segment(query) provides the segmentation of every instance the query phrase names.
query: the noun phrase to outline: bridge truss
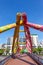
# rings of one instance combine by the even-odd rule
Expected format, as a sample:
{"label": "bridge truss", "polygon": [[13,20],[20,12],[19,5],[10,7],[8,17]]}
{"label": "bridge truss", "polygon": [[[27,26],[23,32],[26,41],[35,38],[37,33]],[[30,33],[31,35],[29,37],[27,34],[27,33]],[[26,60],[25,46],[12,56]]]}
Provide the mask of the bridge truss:
{"label": "bridge truss", "polygon": [[[13,28],[15,28],[13,39],[12,48],[12,54],[18,53],[17,52],[19,48],[18,40],[19,36],[19,32],[24,32],[25,32],[26,40],[26,48],[30,54],[31,52],[32,54],[32,47],[31,36],[29,28],[30,28],[30,27],[43,32],[43,25],[33,24],[28,22],[27,19],[27,15],[24,13],[17,13],[16,18],[16,23],[11,24],[1,27],[0,28],[0,33],[4,32]],[[24,31],[23,30],[19,30],[20,28],[20,26],[24,26]],[[15,51],[16,49],[16,53]]]}

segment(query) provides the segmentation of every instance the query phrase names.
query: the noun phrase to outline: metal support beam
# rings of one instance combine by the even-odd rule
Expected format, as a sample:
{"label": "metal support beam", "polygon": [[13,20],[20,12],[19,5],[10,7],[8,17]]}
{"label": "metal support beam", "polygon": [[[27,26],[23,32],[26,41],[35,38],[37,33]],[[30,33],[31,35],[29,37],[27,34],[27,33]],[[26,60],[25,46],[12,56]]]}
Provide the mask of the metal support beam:
{"label": "metal support beam", "polygon": [[[16,17],[16,27],[14,32],[13,41],[12,49],[12,53],[15,54],[17,51],[17,37],[19,36],[19,32],[20,24],[21,14],[19,12]],[[15,50],[16,50],[16,51],[15,52]]]}

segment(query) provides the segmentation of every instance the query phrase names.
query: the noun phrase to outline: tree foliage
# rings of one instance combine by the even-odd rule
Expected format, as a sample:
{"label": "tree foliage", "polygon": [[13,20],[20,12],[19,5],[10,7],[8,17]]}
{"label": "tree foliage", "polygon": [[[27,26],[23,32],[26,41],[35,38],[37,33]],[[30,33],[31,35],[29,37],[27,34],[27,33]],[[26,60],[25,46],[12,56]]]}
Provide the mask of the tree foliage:
{"label": "tree foliage", "polygon": [[32,49],[33,53],[40,54],[42,50],[42,49],[39,45],[38,48],[34,48]]}

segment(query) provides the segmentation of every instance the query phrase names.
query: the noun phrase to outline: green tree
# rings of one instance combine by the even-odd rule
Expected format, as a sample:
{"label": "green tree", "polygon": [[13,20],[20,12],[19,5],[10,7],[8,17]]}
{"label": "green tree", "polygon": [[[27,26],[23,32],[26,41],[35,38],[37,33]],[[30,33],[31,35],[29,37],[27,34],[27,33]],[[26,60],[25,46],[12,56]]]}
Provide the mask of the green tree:
{"label": "green tree", "polygon": [[6,56],[9,52],[10,50],[7,46],[6,51]]}
{"label": "green tree", "polygon": [[33,48],[32,51],[32,52],[37,54],[38,53],[37,48]]}
{"label": "green tree", "polygon": [[39,45],[37,49],[37,50],[39,54],[41,53],[42,49]]}
{"label": "green tree", "polygon": [[4,52],[4,49],[0,49],[0,54],[1,56]]}

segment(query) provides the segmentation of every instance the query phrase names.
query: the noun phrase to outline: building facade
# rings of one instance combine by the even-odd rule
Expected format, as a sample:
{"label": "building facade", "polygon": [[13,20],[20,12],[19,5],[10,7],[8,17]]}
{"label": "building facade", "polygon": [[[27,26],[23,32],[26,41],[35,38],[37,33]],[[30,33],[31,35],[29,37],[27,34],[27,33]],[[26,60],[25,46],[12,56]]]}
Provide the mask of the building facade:
{"label": "building facade", "polygon": [[[31,36],[32,46],[34,47],[38,47],[38,35],[36,34],[32,34]],[[12,49],[13,39],[13,37],[9,37],[7,40],[7,46],[11,49]],[[19,45],[24,45],[25,47],[26,42],[26,38],[24,37],[19,37]]]}
{"label": "building facade", "polygon": [[43,48],[43,40],[42,40],[39,45],[40,46]]}
{"label": "building facade", "polygon": [[34,47],[38,47],[38,35],[36,34],[32,34],[31,36],[32,46]]}

